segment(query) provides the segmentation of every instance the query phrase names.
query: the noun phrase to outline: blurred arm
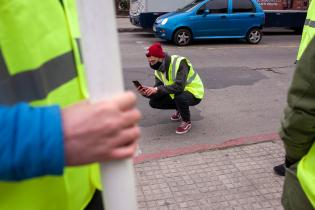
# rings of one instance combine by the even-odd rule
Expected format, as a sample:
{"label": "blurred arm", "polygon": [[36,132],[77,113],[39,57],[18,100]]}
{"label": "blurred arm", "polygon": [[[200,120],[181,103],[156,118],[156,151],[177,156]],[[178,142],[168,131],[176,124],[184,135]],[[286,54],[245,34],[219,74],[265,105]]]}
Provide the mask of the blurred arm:
{"label": "blurred arm", "polygon": [[18,104],[18,105],[11,107],[0,106],[0,180],[15,181],[40,176],[49,174],[52,175],[60,175],[63,173],[64,161],[64,149],[62,133],[61,116],[59,107],[55,106],[36,108],[34,108],[26,104]]}

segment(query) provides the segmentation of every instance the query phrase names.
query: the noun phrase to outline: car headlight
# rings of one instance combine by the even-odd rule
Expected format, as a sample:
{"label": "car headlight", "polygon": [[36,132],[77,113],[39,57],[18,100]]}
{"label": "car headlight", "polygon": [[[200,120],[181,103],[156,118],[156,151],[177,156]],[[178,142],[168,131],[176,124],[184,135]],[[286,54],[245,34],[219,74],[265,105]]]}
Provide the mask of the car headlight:
{"label": "car headlight", "polygon": [[155,24],[160,24],[163,19],[159,18],[157,18],[155,22],[157,23]]}
{"label": "car headlight", "polygon": [[168,21],[168,18],[166,18],[162,20],[161,25],[165,25]]}

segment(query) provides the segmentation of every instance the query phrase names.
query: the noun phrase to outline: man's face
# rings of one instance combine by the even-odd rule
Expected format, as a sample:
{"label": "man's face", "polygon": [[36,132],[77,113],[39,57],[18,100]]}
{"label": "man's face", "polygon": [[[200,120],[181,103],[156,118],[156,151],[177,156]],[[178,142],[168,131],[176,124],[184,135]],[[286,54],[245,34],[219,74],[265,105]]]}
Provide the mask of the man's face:
{"label": "man's face", "polygon": [[162,60],[162,59],[157,57],[151,56],[149,57],[147,57],[149,64],[152,65],[156,64],[157,62]]}

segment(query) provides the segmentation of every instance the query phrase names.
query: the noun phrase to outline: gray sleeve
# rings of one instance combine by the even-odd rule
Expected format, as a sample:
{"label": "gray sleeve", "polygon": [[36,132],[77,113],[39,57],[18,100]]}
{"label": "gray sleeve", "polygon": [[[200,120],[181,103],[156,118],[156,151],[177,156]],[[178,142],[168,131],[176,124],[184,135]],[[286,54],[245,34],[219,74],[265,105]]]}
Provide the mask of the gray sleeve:
{"label": "gray sleeve", "polygon": [[159,91],[163,93],[172,94],[178,94],[183,92],[186,85],[187,75],[188,77],[189,69],[190,69],[185,58],[180,63],[179,69],[178,69],[176,77],[174,81],[174,84],[170,85],[162,85],[158,86]]}

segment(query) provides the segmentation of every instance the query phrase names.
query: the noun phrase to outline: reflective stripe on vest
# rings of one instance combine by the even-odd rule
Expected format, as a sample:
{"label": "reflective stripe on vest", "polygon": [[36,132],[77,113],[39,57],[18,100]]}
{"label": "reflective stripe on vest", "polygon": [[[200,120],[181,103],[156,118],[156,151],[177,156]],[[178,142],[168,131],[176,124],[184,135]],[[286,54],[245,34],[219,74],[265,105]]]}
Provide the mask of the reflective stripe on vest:
{"label": "reflective stripe on vest", "polygon": [[168,76],[169,80],[167,80],[163,73],[160,71],[155,71],[155,77],[156,75],[159,79],[159,80],[163,82],[163,84],[167,85],[171,85],[173,82],[172,78],[176,78],[176,72],[172,70],[176,68],[176,64],[177,62],[178,56],[175,56],[175,55],[171,57],[171,60],[168,72]]}
{"label": "reflective stripe on vest", "polygon": [[[302,158],[298,164],[297,171],[297,176],[300,183],[306,195],[314,208],[315,208],[315,169],[314,165],[315,161],[315,143],[313,143],[313,145],[306,155]],[[306,67],[305,72],[313,72],[315,64],[315,37],[314,37],[307,48],[306,48],[305,52],[301,58],[300,63],[297,65],[302,65]],[[300,102],[303,103],[303,101]]]}
{"label": "reflective stripe on vest", "polygon": [[186,85],[188,85],[192,83],[195,79],[197,77],[197,73],[195,71],[192,76],[190,76],[186,83]]}
{"label": "reflective stripe on vest", "polygon": [[304,26],[308,26],[314,28],[315,28],[315,21],[308,19],[306,19],[304,25]]}
{"label": "reflective stripe on vest", "polygon": [[[171,55],[171,60],[168,71],[168,81],[166,78],[163,73],[159,71],[155,71],[155,76],[166,85],[171,85],[173,84],[177,74],[178,68],[179,70],[180,62],[184,59],[186,59],[188,66],[190,67],[189,72],[187,76],[186,85],[184,90],[187,91],[191,92],[196,98],[202,99],[204,94],[204,88],[201,80],[199,76],[194,70],[191,64],[187,58],[181,57],[177,55]],[[174,94],[170,94],[170,98],[174,99]]]}
{"label": "reflective stripe on vest", "polygon": [[60,56],[54,59],[49,61],[42,66],[36,69],[30,71],[22,72],[12,76],[10,76],[6,66],[4,62],[1,62],[1,60],[4,61],[0,50],[0,53],[0,104],[5,104],[9,105],[17,103],[23,101],[31,101],[45,99],[49,93],[58,87],[73,79],[77,76],[75,65],[73,58],[73,53],[68,53]]}
{"label": "reflective stripe on vest", "polygon": [[[41,1],[37,0],[1,0],[0,9],[0,103],[10,104],[23,100],[29,101],[33,105],[59,104],[64,107],[87,97],[83,67],[80,57],[78,24],[76,20],[75,0],[62,0],[63,6],[60,1],[52,0]],[[0,210],[18,210],[22,209],[43,210],[82,210],[91,199],[96,188],[100,188],[98,164],[86,166],[65,168],[63,176],[45,176],[18,182],[0,182]],[[6,98],[3,94],[8,94]]]}
{"label": "reflective stripe on vest", "polygon": [[315,35],[315,1],[311,1],[309,6],[306,19],[304,24],[302,36],[299,49],[298,51],[297,60],[301,60],[300,59],[306,48],[312,39]]}

